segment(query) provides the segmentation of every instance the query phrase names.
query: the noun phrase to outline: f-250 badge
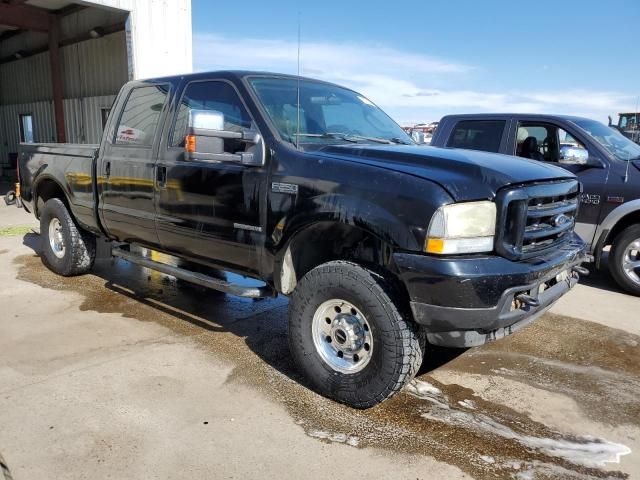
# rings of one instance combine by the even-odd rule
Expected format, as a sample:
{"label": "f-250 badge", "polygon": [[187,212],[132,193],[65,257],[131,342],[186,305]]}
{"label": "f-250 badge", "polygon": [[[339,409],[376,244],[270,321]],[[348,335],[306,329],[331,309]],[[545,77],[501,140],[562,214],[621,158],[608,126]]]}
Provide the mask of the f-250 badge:
{"label": "f-250 badge", "polygon": [[580,199],[581,203],[588,204],[596,205],[600,204],[600,195],[596,195],[592,194],[582,193],[580,197]]}

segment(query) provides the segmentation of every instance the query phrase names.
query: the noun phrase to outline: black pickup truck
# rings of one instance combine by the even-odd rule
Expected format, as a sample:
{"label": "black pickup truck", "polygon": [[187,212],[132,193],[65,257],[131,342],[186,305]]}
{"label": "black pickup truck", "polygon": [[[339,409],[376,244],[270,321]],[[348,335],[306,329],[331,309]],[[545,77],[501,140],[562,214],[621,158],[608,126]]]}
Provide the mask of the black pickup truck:
{"label": "black pickup truck", "polygon": [[596,260],[596,266],[600,267],[602,254],[606,247],[611,247],[607,265],[615,281],[629,293],[640,296],[640,147],[617,131],[591,119],[569,116],[530,114],[471,114],[446,116],[442,119],[432,141],[432,146],[460,148],[502,153],[540,161],[548,165],[558,165],[576,174],[584,189],[580,197],[581,205],[577,220],[576,231],[587,243]]}
{"label": "black pickup truck", "polygon": [[[100,145],[40,144],[20,145],[19,176],[23,205],[40,219],[43,261],[59,275],[83,274],[92,268],[97,237],[113,241],[112,254],[152,269],[228,293],[250,297],[289,295],[289,338],[292,356],[316,391],[361,409],[377,404],[401,389],[417,373],[428,343],[456,347],[474,346],[501,338],[537,318],[576,283],[588,256],[584,242],[573,232],[580,187],[574,175],[561,168],[507,156],[416,146],[400,127],[363,95],[333,84],[285,75],[248,72],[214,72],[130,82],[123,87],[115,102]],[[206,273],[208,268],[238,273],[260,280],[259,287],[245,287]],[[181,266],[160,263],[139,252],[141,246],[178,257]]]}

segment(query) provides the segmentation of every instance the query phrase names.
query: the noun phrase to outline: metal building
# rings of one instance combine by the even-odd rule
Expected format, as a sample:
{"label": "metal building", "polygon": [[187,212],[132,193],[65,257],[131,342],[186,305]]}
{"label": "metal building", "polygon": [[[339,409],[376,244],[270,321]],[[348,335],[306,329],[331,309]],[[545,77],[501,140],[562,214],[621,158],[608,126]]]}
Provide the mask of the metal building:
{"label": "metal building", "polygon": [[191,72],[192,66],[191,0],[0,0],[0,175],[13,177],[19,142],[53,142],[98,143],[110,108],[120,87],[128,80]]}

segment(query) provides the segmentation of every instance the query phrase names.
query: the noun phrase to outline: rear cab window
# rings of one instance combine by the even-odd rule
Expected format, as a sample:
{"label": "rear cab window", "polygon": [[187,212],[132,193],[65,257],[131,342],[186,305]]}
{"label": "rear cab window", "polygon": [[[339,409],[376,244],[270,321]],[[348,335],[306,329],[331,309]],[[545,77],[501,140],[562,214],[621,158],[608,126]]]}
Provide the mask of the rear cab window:
{"label": "rear cab window", "polygon": [[450,136],[447,143],[446,147],[476,150],[491,152],[499,152],[500,146],[505,128],[506,124],[506,120],[464,120],[457,123]]}
{"label": "rear cab window", "polygon": [[120,114],[117,127],[114,136],[113,143],[117,145],[125,145],[149,147],[153,144],[155,133],[159,123],[162,111],[168,96],[169,85],[150,85],[132,88]]}

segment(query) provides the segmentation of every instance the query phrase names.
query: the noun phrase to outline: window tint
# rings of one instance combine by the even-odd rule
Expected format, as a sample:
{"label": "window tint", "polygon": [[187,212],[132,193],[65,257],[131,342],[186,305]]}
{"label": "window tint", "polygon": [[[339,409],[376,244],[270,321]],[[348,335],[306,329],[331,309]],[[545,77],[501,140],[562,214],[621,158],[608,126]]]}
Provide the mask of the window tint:
{"label": "window tint", "polygon": [[168,87],[164,85],[160,86],[151,86],[139,87],[132,89],[123,109],[116,132],[115,143],[132,145],[151,146],[162,109],[168,93]]}
{"label": "window tint", "polygon": [[487,151],[490,152],[498,152],[506,121],[502,120],[480,121],[472,120],[470,121],[462,121],[457,124],[447,144],[448,147]]}
{"label": "window tint", "polygon": [[[226,82],[218,81],[208,81],[204,82],[193,82],[187,86],[181,100],[174,127],[172,141],[173,146],[184,146],[184,140],[187,132],[190,110],[205,110],[221,112],[224,116],[224,130],[233,131],[238,131],[251,128],[252,122],[250,117],[234,88]],[[225,141],[225,150],[231,152],[234,148],[227,148],[226,144],[231,142]]]}

